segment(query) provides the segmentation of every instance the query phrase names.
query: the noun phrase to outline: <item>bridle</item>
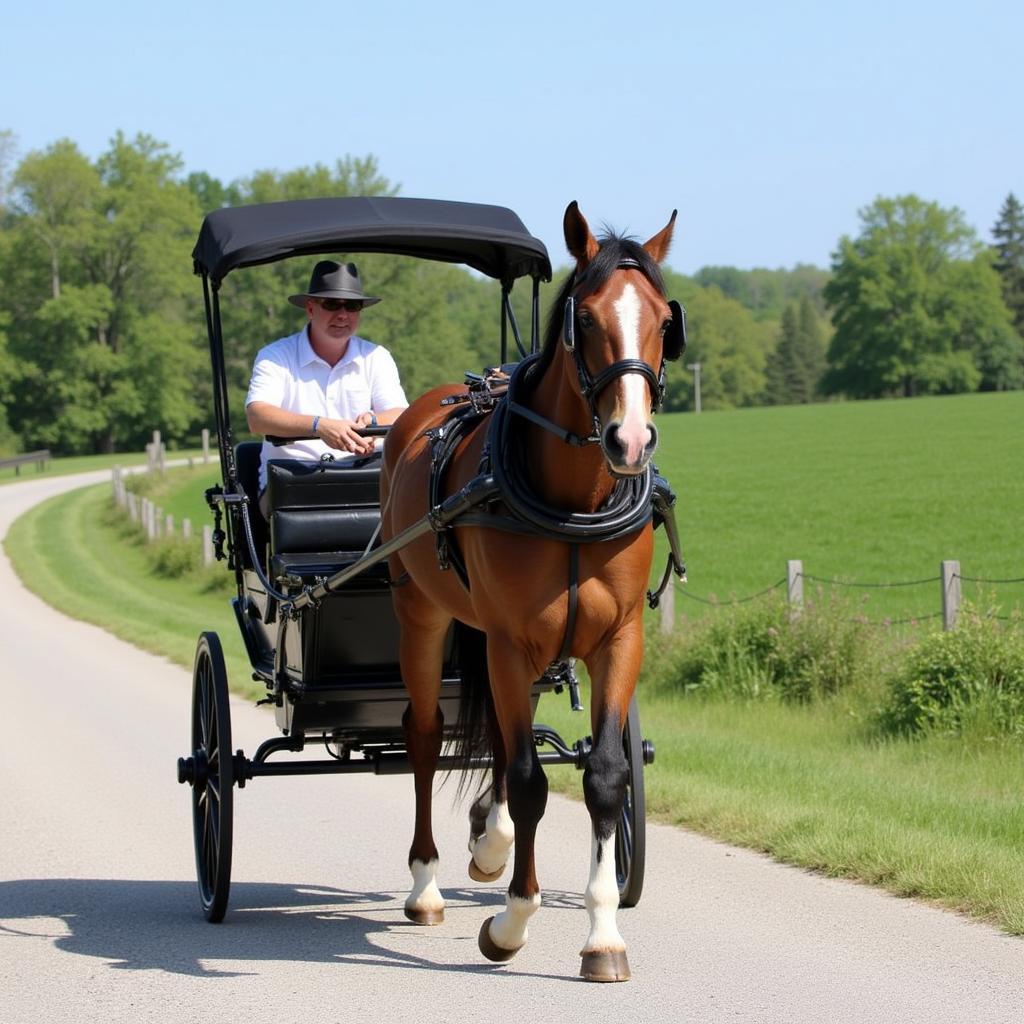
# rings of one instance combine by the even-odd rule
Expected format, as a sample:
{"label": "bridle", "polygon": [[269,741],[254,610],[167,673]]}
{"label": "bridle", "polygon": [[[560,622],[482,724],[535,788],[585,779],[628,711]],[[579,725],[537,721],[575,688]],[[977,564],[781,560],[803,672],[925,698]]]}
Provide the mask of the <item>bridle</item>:
{"label": "bridle", "polygon": [[[601,443],[602,424],[597,410],[598,397],[610,383],[627,374],[638,373],[650,384],[652,399],[652,413],[658,413],[664,402],[666,382],[666,361],[678,359],[685,347],[686,341],[685,309],[674,299],[668,302],[672,315],[671,323],[664,333],[662,359],[657,373],[645,360],[633,358],[616,361],[603,368],[595,377],[588,368],[576,339],[577,313],[575,296],[570,292],[565,305],[562,341],[564,348],[572,357],[578,379],[580,393],[587,405],[593,425],[592,432],[586,437],[564,429],[520,403],[511,403],[510,410],[560,437],[568,444],[579,446]],[[639,261],[631,257],[625,257],[618,262],[616,269],[642,269]]]}

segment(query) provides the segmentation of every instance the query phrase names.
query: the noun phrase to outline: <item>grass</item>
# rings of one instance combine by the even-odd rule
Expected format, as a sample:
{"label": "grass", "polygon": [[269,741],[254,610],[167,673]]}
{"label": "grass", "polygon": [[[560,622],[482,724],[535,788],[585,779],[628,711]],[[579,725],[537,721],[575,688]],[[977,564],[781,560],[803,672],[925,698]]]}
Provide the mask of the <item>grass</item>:
{"label": "grass", "polygon": [[[804,572],[820,578],[865,583],[912,581],[937,577],[942,559],[959,559],[963,576],[991,579],[1024,578],[1024,449],[1019,440],[1019,424],[1024,423],[1024,391],[893,401],[858,402],[663,416],[657,463],[678,494],[677,515],[690,578],[676,606],[699,618],[707,608],[686,594],[723,600],[755,594],[785,577],[787,559],[801,559]],[[862,602],[862,612],[874,621],[938,615],[942,605],[938,580],[917,586],[850,591]],[[982,604],[994,597],[1006,609],[1024,606],[1024,584],[989,586],[964,583],[964,595]]]}
{"label": "grass", "polygon": [[[899,895],[918,898],[992,923],[1012,934],[1024,936],[1024,752],[1019,743],[991,739],[972,742],[937,735],[916,741],[880,741],[871,737],[841,700],[805,708],[776,703],[703,700],[649,692],[640,686],[642,731],[656,745],[656,761],[644,771],[648,817],[769,854],[778,860],[838,877],[874,884]],[[572,738],[589,731],[585,718],[573,715],[563,697],[545,696],[539,717]],[[550,771],[551,788],[580,797],[582,784],[578,772]]]}
{"label": "grass", "polygon": [[[121,466],[131,466],[145,463],[148,456],[144,453],[117,453],[112,455],[71,456],[53,458],[42,471],[35,465],[21,466],[20,476],[14,467],[0,468],[0,485],[45,477],[60,476]],[[201,453],[194,451],[168,452],[167,460],[174,460],[190,457],[201,457]]]}
{"label": "grass", "polygon": [[[936,575],[941,558],[958,557],[964,574],[1006,579],[1024,576],[1019,540],[1024,533],[1024,465],[1013,425],[1024,421],[1024,393],[664,416],[660,467],[679,493],[678,519],[688,558],[692,593],[746,596],[781,578],[787,558],[802,557],[806,573],[860,581],[906,580]],[[915,740],[882,740],[867,726],[868,697],[839,697],[808,706],[681,696],[649,683],[640,688],[643,731],[657,746],[657,761],[645,773],[649,816],[833,875],[861,880],[991,921],[1012,934],[1024,934],[1024,750],[1018,742],[977,731],[962,738],[932,735]],[[109,487],[101,486],[56,498],[21,517],[6,544],[22,579],[57,606],[190,667],[198,631],[215,628],[225,645],[233,686],[253,690],[227,594],[203,592],[201,578],[166,580],[147,575],[148,558],[135,535],[109,513]],[[170,472],[149,493],[165,510],[199,525],[210,520],[201,492],[217,479],[215,467]],[[862,609],[872,618],[937,612],[940,587],[934,585],[870,593]],[[571,740],[590,731],[586,716],[571,714],[566,697],[545,696],[539,715]],[[553,787],[580,794],[580,774],[568,769],[548,772]],[[1006,608],[1022,604],[1024,586],[997,587],[995,600]],[[702,604],[685,603],[691,616],[709,613]]]}

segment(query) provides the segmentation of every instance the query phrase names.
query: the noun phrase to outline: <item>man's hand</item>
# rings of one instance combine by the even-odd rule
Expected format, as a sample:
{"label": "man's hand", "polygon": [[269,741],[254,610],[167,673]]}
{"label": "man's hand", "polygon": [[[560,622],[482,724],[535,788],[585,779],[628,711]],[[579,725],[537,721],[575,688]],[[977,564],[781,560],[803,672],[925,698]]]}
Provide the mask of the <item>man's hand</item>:
{"label": "man's hand", "polygon": [[356,430],[370,424],[373,415],[368,412],[361,414],[355,420],[320,418],[317,427],[318,436],[331,448],[355,454],[370,454],[374,449],[374,439],[361,437]]}

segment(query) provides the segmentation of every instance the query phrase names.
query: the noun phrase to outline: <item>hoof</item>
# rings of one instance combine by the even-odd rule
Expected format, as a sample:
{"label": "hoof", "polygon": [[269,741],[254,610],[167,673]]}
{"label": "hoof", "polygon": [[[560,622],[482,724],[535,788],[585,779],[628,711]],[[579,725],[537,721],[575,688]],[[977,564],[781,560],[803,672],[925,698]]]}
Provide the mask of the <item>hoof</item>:
{"label": "hoof", "polygon": [[586,980],[596,982],[618,982],[630,980],[631,975],[626,954],[624,950],[618,951],[599,951],[583,953],[580,976]]}
{"label": "hoof", "polygon": [[501,877],[505,870],[506,865],[504,863],[498,870],[489,873],[484,871],[478,866],[472,857],[468,867],[468,874],[472,880],[483,883],[496,881]]}
{"label": "hoof", "polygon": [[488,960],[498,963],[506,962],[512,959],[521,947],[511,950],[505,949],[496,945],[490,937],[489,929],[493,916],[485,920],[480,930],[478,938],[478,945],[481,952]]}
{"label": "hoof", "polygon": [[429,926],[441,925],[444,921],[444,912],[443,908],[434,910],[418,910],[413,908],[405,907],[404,912],[406,918],[416,925]]}

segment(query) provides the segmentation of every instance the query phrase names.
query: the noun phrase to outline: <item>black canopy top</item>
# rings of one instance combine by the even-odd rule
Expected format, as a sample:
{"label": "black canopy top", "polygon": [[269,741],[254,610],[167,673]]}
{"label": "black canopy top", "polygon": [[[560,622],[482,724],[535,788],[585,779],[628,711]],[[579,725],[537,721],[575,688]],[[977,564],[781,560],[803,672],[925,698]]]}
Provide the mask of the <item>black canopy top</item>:
{"label": "black canopy top", "polygon": [[206,273],[216,285],[235,268],[273,262],[293,256],[343,252],[390,253],[465,264],[493,278],[509,282],[526,274],[546,281],[551,279],[551,266],[544,243],[530,235],[516,213],[499,206],[399,197],[349,197],[297,200],[218,209],[205,217],[193,254],[195,273]]}

